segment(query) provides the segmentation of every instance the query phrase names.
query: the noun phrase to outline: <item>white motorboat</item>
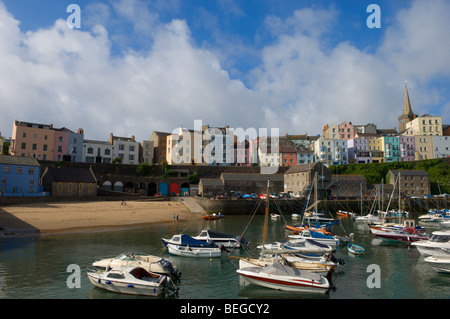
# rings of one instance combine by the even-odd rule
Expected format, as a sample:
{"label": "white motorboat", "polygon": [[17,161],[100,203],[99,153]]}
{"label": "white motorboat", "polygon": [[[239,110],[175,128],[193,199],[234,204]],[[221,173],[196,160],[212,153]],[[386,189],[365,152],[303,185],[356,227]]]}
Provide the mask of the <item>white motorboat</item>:
{"label": "white motorboat", "polygon": [[334,249],[329,245],[323,244],[311,239],[301,238],[303,239],[293,239],[289,241],[281,242],[277,242],[273,244],[266,244],[257,246],[257,248],[264,250],[264,253],[314,253],[318,254],[331,253]]}
{"label": "white motorboat", "polygon": [[207,242],[214,242],[218,245],[223,245],[224,247],[231,248],[235,247],[238,248],[244,245],[248,246],[249,244],[245,239],[239,236],[234,236],[225,234],[205,228],[201,231],[199,235],[191,238]]}
{"label": "white motorboat", "polygon": [[389,241],[404,242],[415,242],[423,240],[428,240],[430,236],[423,227],[417,226],[415,225],[415,221],[411,219],[403,220],[403,224],[382,223],[375,225],[370,225],[369,228],[373,235],[383,240]]}
{"label": "white motorboat", "polygon": [[252,284],[269,288],[287,291],[299,292],[322,293],[326,293],[330,288],[330,282],[324,277],[314,273],[293,268],[277,262],[264,267],[256,266],[247,268],[245,264],[241,265],[237,272],[240,276],[241,281],[241,285],[245,285]]}
{"label": "white motorboat", "polygon": [[141,267],[128,267],[112,269],[107,271],[87,272],[87,275],[90,281],[94,286],[114,292],[125,294],[139,295],[154,296],[158,296],[165,291],[172,293],[176,292],[177,288],[168,276],[150,272]]}
{"label": "white motorboat", "polygon": [[311,239],[322,244],[328,245],[334,247],[338,245],[339,243],[339,238],[333,237],[335,236],[325,234],[320,232],[314,231],[308,228],[306,228],[298,234],[296,235],[289,235],[290,240],[291,239]]}
{"label": "white motorboat", "polygon": [[104,270],[108,270],[114,268],[121,268],[134,266],[136,267],[138,266],[143,268],[150,272],[169,275],[175,278],[179,278],[181,275],[181,273],[173,263],[166,259],[158,256],[150,255],[139,253],[123,253],[115,257],[109,258],[103,258],[94,262],[92,265],[97,268]]}
{"label": "white motorboat", "polygon": [[370,230],[374,236],[386,241],[403,242],[408,242],[413,243],[419,241],[426,240],[430,237],[426,234],[407,230],[403,229],[386,227],[370,227]]}
{"label": "white motorboat", "polygon": [[198,247],[186,245],[178,245],[168,243],[167,247],[170,254],[175,255],[189,257],[220,257],[222,254],[223,246],[219,247]]}
{"label": "white motorboat", "polygon": [[424,257],[430,256],[437,257],[441,256],[445,256],[450,257],[450,231],[446,231],[437,231],[433,232],[431,238],[427,240],[420,241],[412,243]]}
{"label": "white motorboat", "polygon": [[213,241],[206,241],[194,239],[193,237],[183,234],[176,234],[178,235],[173,235],[171,239],[162,238],[163,243],[167,246],[169,244],[182,246],[199,247],[218,247],[218,245]]}
{"label": "white motorboat", "polygon": [[448,257],[444,257],[440,256],[438,257],[430,256],[429,256],[424,259],[425,263],[426,262],[437,271],[440,272],[446,273],[450,273],[450,256]]}
{"label": "white motorboat", "polygon": [[368,215],[360,216],[355,216],[354,219],[357,222],[361,222],[369,224],[372,223],[376,223],[380,221],[380,217],[372,214],[366,214]]}
{"label": "white motorboat", "polygon": [[335,264],[333,263],[326,263],[326,261],[323,263],[308,261],[290,254],[285,254],[281,255],[278,254],[274,255],[263,255],[258,258],[244,258],[240,260],[240,268],[254,267],[258,266],[261,267],[265,267],[274,263],[280,262],[282,264],[300,270],[312,272],[323,276],[327,276],[334,268]]}
{"label": "white motorboat", "polygon": [[279,214],[272,213],[270,214],[271,218],[272,219],[276,220],[281,217]]}
{"label": "white motorboat", "polygon": [[419,216],[419,221],[423,223],[439,223],[447,221],[450,221],[450,215],[448,215],[438,212],[433,212],[435,213],[431,213]]}

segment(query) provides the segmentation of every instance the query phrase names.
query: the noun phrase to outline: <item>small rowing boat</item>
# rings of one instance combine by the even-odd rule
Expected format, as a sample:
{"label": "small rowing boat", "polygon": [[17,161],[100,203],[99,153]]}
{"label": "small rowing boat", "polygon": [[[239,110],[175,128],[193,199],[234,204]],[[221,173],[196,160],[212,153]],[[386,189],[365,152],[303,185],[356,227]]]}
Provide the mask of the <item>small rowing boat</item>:
{"label": "small rowing boat", "polygon": [[355,254],[359,255],[364,254],[365,250],[363,247],[355,244],[348,244],[347,247],[349,252]]}

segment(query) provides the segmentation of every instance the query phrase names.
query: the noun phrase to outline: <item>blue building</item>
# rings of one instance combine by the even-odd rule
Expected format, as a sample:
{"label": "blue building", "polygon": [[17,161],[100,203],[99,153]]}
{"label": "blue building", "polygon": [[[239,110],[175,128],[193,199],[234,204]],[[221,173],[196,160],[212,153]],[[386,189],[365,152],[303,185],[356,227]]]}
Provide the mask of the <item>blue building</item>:
{"label": "blue building", "polygon": [[383,140],[385,155],[385,162],[387,163],[392,162],[396,162],[400,161],[400,144],[399,137],[397,136],[385,136],[384,135]]}
{"label": "blue building", "polygon": [[36,159],[29,157],[20,157],[5,155],[0,155],[0,196],[8,197],[31,196],[44,196],[43,188],[40,184],[40,174],[41,168],[39,163]]}

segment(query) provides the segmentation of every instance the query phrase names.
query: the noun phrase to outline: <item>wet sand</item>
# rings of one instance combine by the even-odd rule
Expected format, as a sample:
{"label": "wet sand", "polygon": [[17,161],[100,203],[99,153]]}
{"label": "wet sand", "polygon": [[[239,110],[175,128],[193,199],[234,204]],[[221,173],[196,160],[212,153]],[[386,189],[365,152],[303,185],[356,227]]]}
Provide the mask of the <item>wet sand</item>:
{"label": "wet sand", "polygon": [[161,201],[128,201],[124,203],[120,201],[98,201],[93,202],[42,203],[0,207],[0,230],[8,230],[22,232],[57,233],[80,231],[88,231],[118,229],[177,221],[181,222],[199,218],[198,214],[192,214],[181,202]]}

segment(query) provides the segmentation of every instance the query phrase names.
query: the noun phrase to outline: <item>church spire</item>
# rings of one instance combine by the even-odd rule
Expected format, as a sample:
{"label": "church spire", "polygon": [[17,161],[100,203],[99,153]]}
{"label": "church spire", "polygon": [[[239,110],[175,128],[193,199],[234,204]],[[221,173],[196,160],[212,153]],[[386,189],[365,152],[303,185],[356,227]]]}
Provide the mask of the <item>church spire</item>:
{"label": "church spire", "polygon": [[405,81],[405,92],[404,103],[403,114],[401,115],[408,116],[413,116],[414,118],[414,114],[412,111],[409,96],[407,86],[407,81]]}
{"label": "church spire", "polygon": [[406,123],[407,123],[415,119],[416,117],[412,110],[407,87],[407,83],[405,80],[405,93],[403,110],[403,114],[398,117],[399,129],[399,133],[400,133],[406,130]]}

